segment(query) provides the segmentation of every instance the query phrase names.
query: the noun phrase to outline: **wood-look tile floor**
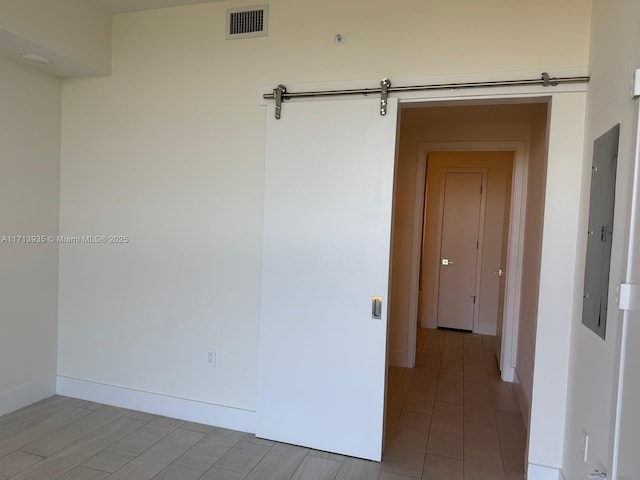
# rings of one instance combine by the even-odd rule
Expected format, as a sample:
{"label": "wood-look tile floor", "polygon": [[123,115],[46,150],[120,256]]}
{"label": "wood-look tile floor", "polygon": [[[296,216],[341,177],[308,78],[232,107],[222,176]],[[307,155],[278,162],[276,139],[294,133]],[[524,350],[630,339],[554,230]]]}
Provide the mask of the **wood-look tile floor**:
{"label": "wood-look tile floor", "polygon": [[494,337],[454,331],[420,329],[418,333],[417,358],[415,369],[390,367],[387,388],[386,437],[381,479],[398,480],[422,479],[471,480],[523,480],[526,431],[512,384],[501,382],[493,347]]}
{"label": "wood-look tile floor", "polygon": [[252,435],[60,396],[55,396],[0,418],[0,480],[336,480],[469,479],[523,479],[524,431],[511,386],[500,382],[486,350],[488,343],[478,336],[460,333],[422,330],[419,335],[418,366],[414,369],[389,368],[386,445],[382,464],[260,439]]}

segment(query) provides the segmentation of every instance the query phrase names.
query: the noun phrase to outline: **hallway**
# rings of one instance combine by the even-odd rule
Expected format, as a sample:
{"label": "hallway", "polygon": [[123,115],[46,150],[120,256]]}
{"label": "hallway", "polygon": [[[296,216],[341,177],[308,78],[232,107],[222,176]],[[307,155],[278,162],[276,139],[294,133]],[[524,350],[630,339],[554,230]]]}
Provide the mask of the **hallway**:
{"label": "hallway", "polygon": [[526,432],[512,384],[501,382],[493,348],[493,337],[455,331],[419,329],[417,341],[417,359],[415,368],[389,367],[387,394],[386,433],[382,468],[385,480],[435,479],[458,480],[523,480]]}

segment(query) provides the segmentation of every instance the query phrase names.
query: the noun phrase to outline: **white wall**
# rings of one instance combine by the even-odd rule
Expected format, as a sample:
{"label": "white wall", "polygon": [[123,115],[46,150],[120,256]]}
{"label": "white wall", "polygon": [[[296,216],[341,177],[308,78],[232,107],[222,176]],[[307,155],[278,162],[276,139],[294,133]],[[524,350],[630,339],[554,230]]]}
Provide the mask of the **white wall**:
{"label": "white wall", "polygon": [[554,97],[551,104],[544,209],[539,292],[536,323],[535,355],[530,419],[529,454],[530,470],[532,465],[548,467],[559,470],[563,465],[564,427],[566,417],[570,332],[572,323],[579,315],[575,300],[582,290],[580,282],[575,281],[575,274],[577,258],[575,244],[580,231],[576,213],[580,208],[581,181],[583,157],[583,137],[585,106],[585,93],[575,93]]}
{"label": "white wall", "polygon": [[5,0],[0,3],[0,52],[18,59],[22,53],[34,53],[47,58],[53,63],[40,69],[62,76],[108,74],[110,70],[110,52],[111,14],[107,10],[88,3],[84,0]]}
{"label": "white wall", "polygon": [[[614,223],[606,340],[602,340],[581,324],[580,315],[573,318],[569,403],[566,429],[567,433],[564,464],[566,478],[583,478],[595,468],[604,468],[610,472],[612,465],[612,445],[613,411],[615,403],[616,376],[620,328],[620,314],[615,303],[615,288],[617,282],[625,279],[626,249],[630,201],[630,185],[633,169],[637,103],[629,94],[634,69],[640,67],[640,49],[638,35],[638,27],[640,20],[640,3],[628,0],[594,1],[590,63],[591,80],[588,97],[584,163],[586,167],[582,182],[582,199],[580,213],[580,231],[585,231],[587,223],[590,176],[588,167],[592,162],[593,141],[616,123],[621,122]],[[580,235],[578,243],[578,267],[575,274],[576,283],[579,287],[583,282],[586,235]],[[583,429],[590,435],[588,462],[582,462],[581,446]],[[576,304],[581,306],[581,288],[576,293]],[[633,455],[637,456],[637,448]]]}
{"label": "white wall", "polygon": [[57,340],[58,251],[55,243],[39,244],[11,243],[10,236],[56,235],[58,230],[60,129],[60,80],[0,58],[0,144],[2,148],[0,159],[0,262],[2,268],[0,278],[0,304],[3,308],[0,323],[0,415],[55,393]]}
{"label": "white wall", "polygon": [[[224,14],[226,9],[243,3],[232,1],[114,16],[112,76],[105,78],[64,81],[63,92],[61,232],[68,234],[127,234],[130,238],[128,245],[66,246],[60,252],[60,298],[59,373],[64,376],[251,410],[255,408],[258,337],[265,114],[257,99],[260,86],[282,83],[370,79],[430,74],[491,74],[512,71],[553,71],[586,66],[591,2],[583,0],[528,2],[416,2],[394,5],[366,0],[313,2],[277,0],[270,2],[269,37],[224,41]],[[206,363],[206,347],[218,348],[218,366],[211,370]],[[334,45],[335,33],[344,34],[344,46]]]}
{"label": "white wall", "polygon": [[530,125],[527,170],[526,209],[524,223],[524,237],[522,257],[522,281],[520,293],[519,323],[517,329],[514,369],[515,374],[516,392],[526,425],[529,425],[533,385],[534,364],[536,350],[535,346],[538,309],[543,218],[545,207],[545,178],[547,163],[547,120],[548,114],[547,107],[533,113]]}

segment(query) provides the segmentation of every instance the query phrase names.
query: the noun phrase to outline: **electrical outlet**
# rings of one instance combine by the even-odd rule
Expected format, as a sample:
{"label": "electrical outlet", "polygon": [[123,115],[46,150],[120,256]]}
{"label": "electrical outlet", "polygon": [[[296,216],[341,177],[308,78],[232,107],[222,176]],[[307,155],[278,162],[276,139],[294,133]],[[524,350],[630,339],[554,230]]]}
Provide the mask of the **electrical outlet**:
{"label": "electrical outlet", "polygon": [[584,463],[588,461],[589,436],[587,432],[583,428],[582,433],[582,439],[581,452]]}
{"label": "electrical outlet", "polygon": [[212,347],[209,347],[207,351],[207,361],[210,367],[215,367],[216,365],[216,349]]}

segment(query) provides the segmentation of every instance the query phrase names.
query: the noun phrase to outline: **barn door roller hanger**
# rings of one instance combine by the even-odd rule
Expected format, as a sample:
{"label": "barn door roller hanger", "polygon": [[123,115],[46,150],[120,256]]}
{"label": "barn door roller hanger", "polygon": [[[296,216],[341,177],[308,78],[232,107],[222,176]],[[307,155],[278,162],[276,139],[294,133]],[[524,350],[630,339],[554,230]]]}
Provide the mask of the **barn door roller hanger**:
{"label": "barn door roller hanger", "polygon": [[387,106],[388,94],[396,92],[429,91],[446,90],[455,90],[475,88],[510,87],[521,86],[535,86],[552,87],[563,84],[587,83],[591,77],[586,76],[570,77],[550,77],[548,73],[544,71],[538,79],[532,79],[510,80],[423,85],[403,86],[392,87],[390,80],[386,78],[382,79],[379,87],[371,88],[334,90],[299,92],[288,92],[286,87],[282,84],[273,89],[272,93],[263,94],[263,98],[267,100],[275,100],[275,118],[280,120],[282,112],[282,103],[286,100],[292,100],[296,98],[306,98],[351,95],[360,95],[367,96],[371,94],[380,94],[380,115],[385,116],[387,112]]}

